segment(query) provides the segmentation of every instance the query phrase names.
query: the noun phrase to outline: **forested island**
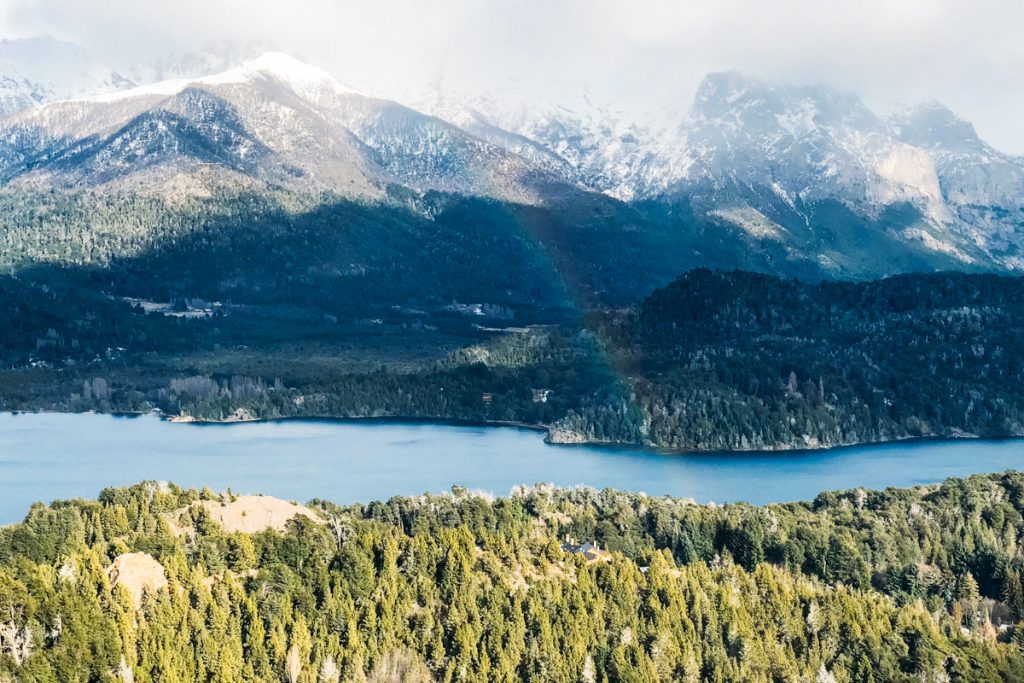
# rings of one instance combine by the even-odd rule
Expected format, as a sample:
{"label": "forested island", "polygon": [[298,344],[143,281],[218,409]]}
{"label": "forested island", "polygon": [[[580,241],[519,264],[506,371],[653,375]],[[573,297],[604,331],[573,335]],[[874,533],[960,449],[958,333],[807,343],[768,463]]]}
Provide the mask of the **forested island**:
{"label": "forested island", "polygon": [[155,482],[101,492],[98,499],[34,505],[23,522],[0,530],[0,681],[33,681],[549,681],[995,681],[1024,680],[1024,598],[1021,538],[1024,528],[1024,474],[1011,471],[906,490],[830,492],[808,502],[760,507],[738,504],[717,507],[611,490],[522,487],[502,499],[454,487],[451,493],[344,506],[317,499],[304,506],[271,498],[192,490]]}

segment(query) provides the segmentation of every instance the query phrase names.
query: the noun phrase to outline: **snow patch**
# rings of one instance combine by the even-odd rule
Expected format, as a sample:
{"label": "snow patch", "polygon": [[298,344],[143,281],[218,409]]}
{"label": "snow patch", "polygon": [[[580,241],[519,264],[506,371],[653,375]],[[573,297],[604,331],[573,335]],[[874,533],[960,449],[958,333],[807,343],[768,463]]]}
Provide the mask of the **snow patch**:
{"label": "snow patch", "polygon": [[717,209],[709,212],[708,216],[718,218],[728,223],[739,227],[755,238],[781,240],[784,228],[768,218],[762,213],[751,207],[732,207],[734,208]]}
{"label": "snow patch", "polygon": [[919,228],[909,228],[904,231],[904,235],[908,238],[920,241],[926,248],[932,251],[949,255],[965,263],[973,263],[974,259],[955,246],[936,237],[926,230]]}

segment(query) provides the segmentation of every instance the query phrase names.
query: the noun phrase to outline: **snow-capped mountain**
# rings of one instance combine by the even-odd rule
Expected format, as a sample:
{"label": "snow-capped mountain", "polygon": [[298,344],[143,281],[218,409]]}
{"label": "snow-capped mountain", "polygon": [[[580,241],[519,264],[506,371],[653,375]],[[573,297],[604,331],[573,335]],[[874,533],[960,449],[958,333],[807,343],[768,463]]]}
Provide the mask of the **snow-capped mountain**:
{"label": "snow-capped mountain", "polygon": [[[906,267],[921,267],[933,254],[939,263],[1024,270],[1024,161],[999,152],[978,138],[972,126],[934,102],[884,117],[870,110],[856,96],[820,87],[770,84],[732,72],[709,74],[686,113],[644,117],[594,103],[586,94],[568,95],[562,102],[514,104],[502,96],[460,96],[434,89],[405,105],[358,91],[317,68],[280,53],[270,53],[225,69],[251,47],[223,47],[118,72],[94,66],[77,46],[41,39],[0,44],[1,103],[11,113],[0,119],[0,184],[24,188],[141,188],[149,191],[202,192],[217,181],[377,199],[395,185],[542,205],[578,192],[599,193],[635,206],[685,206],[694,223],[725,230],[754,249],[769,249],[788,260],[811,261],[826,272],[860,272],[870,250],[915,254]],[[46,53],[35,73],[24,68],[34,54]]]}
{"label": "snow-capped mountain", "polygon": [[1024,165],[1021,160],[999,152],[979,138],[972,124],[958,117],[946,107],[936,102],[928,102],[900,112],[891,117],[892,130],[903,142],[926,152],[934,162],[941,182],[943,195],[948,202],[954,205],[994,206],[1018,208],[1024,205]]}
{"label": "snow-capped mountain", "polygon": [[934,200],[940,195],[929,159],[901,141],[897,132],[854,97],[819,87],[785,87],[750,80],[735,72],[709,74],[700,87],[688,114],[674,121],[639,122],[578,97],[573,106],[544,105],[512,110],[484,97],[461,105],[442,99],[425,103],[427,109],[468,129],[503,141],[511,131],[516,137],[505,143],[516,149],[535,148],[534,157],[543,154],[562,161],[585,185],[625,200],[647,199],[704,187],[722,190],[734,185],[761,185],[776,190],[783,198],[809,201],[840,196],[865,207],[906,199]]}
{"label": "snow-capped mountain", "polygon": [[7,184],[32,187],[161,186],[213,169],[244,179],[313,191],[330,190],[349,195],[380,196],[392,182],[421,190],[434,189],[521,201],[536,201],[539,186],[556,180],[521,157],[466,132],[459,127],[392,102],[363,95],[323,71],[281,53],[269,53],[232,69],[206,77],[174,79],[86,98],[53,102],[0,118],[0,173]]}
{"label": "snow-capped mountain", "polygon": [[927,202],[941,198],[935,172],[928,156],[899,142],[881,119],[866,108],[857,98],[818,87],[781,87],[746,79],[736,72],[709,75],[699,88],[687,124],[688,148],[695,162],[682,182],[688,185],[709,184],[717,190],[732,185],[761,185],[775,190],[783,199],[813,201],[838,197],[855,205],[876,206],[919,197]]}
{"label": "snow-capped mountain", "polygon": [[114,92],[169,79],[193,78],[224,71],[269,51],[272,46],[259,43],[211,43],[196,51],[176,54],[166,54],[152,61],[138,64],[110,64],[87,47],[46,36],[37,36],[32,38],[0,40],[0,116],[50,102]]}
{"label": "snow-capped mountain", "polygon": [[[747,79],[736,73],[711,74],[699,89],[686,125],[687,147],[695,162],[674,192],[692,195],[707,194],[712,205],[726,203],[750,188],[769,189],[798,213],[814,212],[814,205],[833,200],[864,217],[877,217],[893,206],[910,205],[920,213],[920,219],[893,229],[906,239],[920,241],[927,249],[951,255],[968,264],[990,261],[1017,268],[1024,234],[1020,209],[1024,193],[1024,164],[998,152],[979,140],[972,127],[941,106],[928,105],[886,120],[871,112],[857,97],[818,87],[779,86]],[[748,209],[763,210],[755,201]]]}
{"label": "snow-capped mountain", "polygon": [[80,94],[113,90],[133,83],[114,71],[99,64],[85,47],[41,35],[33,38],[0,41],[0,115],[22,110],[50,101]]}
{"label": "snow-capped mountain", "polygon": [[954,217],[953,224],[965,238],[1002,265],[1018,270],[1024,269],[1022,242],[1024,238],[1024,159],[999,152],[979,138],[973,126],[939,103],[930,102],[900,112],[891,117],[891,126],[902,141],[927,154],[934,164],[939,180],[942,198]]}

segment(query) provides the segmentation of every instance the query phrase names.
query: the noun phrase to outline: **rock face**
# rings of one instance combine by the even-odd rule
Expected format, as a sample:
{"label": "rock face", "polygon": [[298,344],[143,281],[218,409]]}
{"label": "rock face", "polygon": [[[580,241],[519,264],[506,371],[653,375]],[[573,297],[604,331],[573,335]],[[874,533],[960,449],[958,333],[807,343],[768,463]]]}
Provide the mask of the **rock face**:
{"label": "rock face", "polygon": [[[310,508],[269,496],[244,495],[238,496],[229,502],[213,501],[202,501],[192,504],[203,508],[227,532],[256,533],[268,530],[283,531],[290,520],[299,515],[317,523],[323,522]],[[191,508],[184,508],[169,514],[169,521],[176,533],[183,534],[187,532],[187,528],[181,524],[181,516]]]}
{"label": "rock face", "polygon": [[244,408],[237,408],[232,414],[227,421],[232,422],[243,422],[252,421],[258,419],[254,413],[248,409]]}
{"label": "rock face", "polygon": [[131,596],[136,608],[140,608],[144,595],[148,592],[152,592],[167,589],[168,583],[163,566],[149,554],[140,552],[120,554],[107,570],[112,586],[123,586]]}
{"label": "rock face", "polygon": [[553,444],[563,445],[582,444],[591,442],[586,435],[576,431],[557,426],[552,426],[547,433],[545,439],[548,443]]}
{"label": "rock face", "polygon": [[972,124],[958,117],[946,107],[936,102],[929,102],[898,113],[891,118],[890,123],[894,131],[903,142],[927,153],[933,160],[940,178],[943,193],[947,201],[954,205],[995,206],[1020,209],[1024,202],[1024,165],[1021,160],[1001,153],[979,138]]}

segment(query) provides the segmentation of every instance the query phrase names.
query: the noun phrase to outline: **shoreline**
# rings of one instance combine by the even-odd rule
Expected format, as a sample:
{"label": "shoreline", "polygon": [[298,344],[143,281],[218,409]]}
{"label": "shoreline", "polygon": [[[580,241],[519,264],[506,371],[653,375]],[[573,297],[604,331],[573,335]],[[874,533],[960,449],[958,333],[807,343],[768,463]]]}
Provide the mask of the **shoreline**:
{"label": "shoreline", "polygon": [[217,420],[184,416],[168,416],[155,413],[134,413],[130,415],[143,415],[154,414],[164,421],[176,424],[202,426],[229,425],[238,425],[250,423],[267,423],[308,420],[313,421],[348,423],[391,423],[473,427],[506,427],[546,433],[550,429],[547,425],[498,420],[479,420],[456,418],[433,417],[385,416],[349,416],[313,415],[274,417],[257,417],[242,419],[227,419]]}
{"label": "shoreline", "polygon": [[577,446],[611,450],[642,450],[665,455],[677,456],[746,455],[769,457],[782,454],[814,454],[862,447],[879,446],[911,442],[926,442],[942,443],[962,441],[1024,441],[1024,435],[983,436],[959,431],[946,435],[901,436],[891,439],[855,442],[807,447],[781,445],[774,447],[739,449],[683,449],[622,442],[586,440],[563,442],[549,440],[551,425],[499,420],[481,420],[439,417],[306,415],[300,416],[230,418],[217,420],[178,415],[167,415],[156,409],[136,412],[125,411],[117,412],[86,411],[82,412],[43,409],[39,410],[0,411],[11,415],[30,414],[105,415],[130,419],[151,416],[171,424],[205,427],[240,425],[251,423],[280,423],[294,421],[309,421],[360,424],[398,424],[520,429],[544,434],[544,442],[552,447],[569,448]]}

